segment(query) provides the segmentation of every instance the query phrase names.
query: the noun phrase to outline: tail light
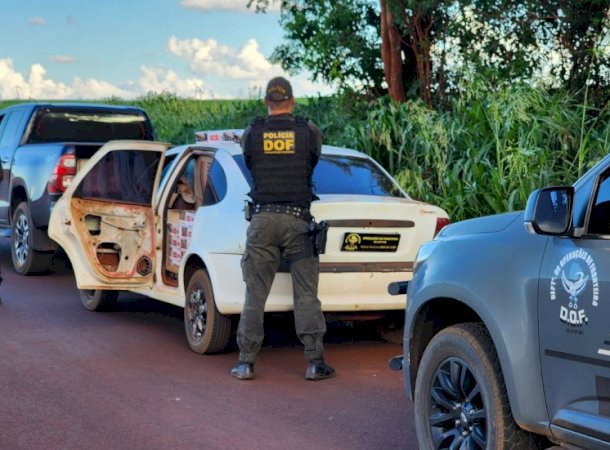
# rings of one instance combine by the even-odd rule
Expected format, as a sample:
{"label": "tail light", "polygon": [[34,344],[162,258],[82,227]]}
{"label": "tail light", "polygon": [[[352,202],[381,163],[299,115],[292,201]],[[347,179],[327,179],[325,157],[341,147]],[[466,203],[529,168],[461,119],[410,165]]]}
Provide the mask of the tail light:
{"label": "tail light", "polygon": [[441,229],[450,224],[450,222],[449,218],[437,218],[435,232],[435,237],[441,230]]}
{"label": "tail light", "polygon": [[63,154],[60,158],[48,182],[48,193],[57,193],[61,194],[65,191],[72,181],[76,172],[76,158],[74,154]]}

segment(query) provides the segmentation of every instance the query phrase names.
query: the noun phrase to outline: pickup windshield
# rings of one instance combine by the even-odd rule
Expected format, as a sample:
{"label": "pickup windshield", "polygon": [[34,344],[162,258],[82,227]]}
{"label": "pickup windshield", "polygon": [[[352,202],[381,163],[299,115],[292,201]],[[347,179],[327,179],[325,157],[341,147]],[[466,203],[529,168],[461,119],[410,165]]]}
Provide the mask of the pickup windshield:
{"label": "pickup windshield", "polygon": [[154,135],[147,119],[142,113],[85,109],[81,110],[67,109],[44,109],[37,114],[32,124],[27,143],[78,142],[105,142],[110,140],[123,139],[154,140]]}

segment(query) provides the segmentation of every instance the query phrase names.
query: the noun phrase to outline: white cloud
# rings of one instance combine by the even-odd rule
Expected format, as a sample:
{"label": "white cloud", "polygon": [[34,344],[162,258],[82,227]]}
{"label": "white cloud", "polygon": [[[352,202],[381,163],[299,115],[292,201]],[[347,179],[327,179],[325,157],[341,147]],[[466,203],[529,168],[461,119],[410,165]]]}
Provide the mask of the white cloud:
{"label": "white cloud", "polygon": [[182,97],[202,99],[214,98],[214,92],[203,80],[195,78],[185,79],[181,79],[173,70],[165,70],[161,68],[154,68],[143,66],[139,68],[143,75],[138,82],[138,89],[142,94],[153,91],[158,93],[167,91],[173,92]]}
{"label": "white cloud", "polygon": [[[252,13],[256,11],[255,4],[250,8],[247,7],[248,3],[248,0],[181,0],[181,5],[186,8],[204,11],[210,11],[221,10],[239,12],[248,12]],[[280,2],[277,0],[270,0],[267,10],[270,11],[279,11],[280,7]]]}
{"label": "white cloud", "polygon": [[203,80],[195,78],[182,79],[174,71],[148,67],[140,67],[141,76],[137,81],[125,83],[122,88],[111,83],[93,78],[83,79],[76,77],[68,84],[55,81],[47,77],[47,70],[41,64],[33,64],[30,68],[29,73],[25,76],[16,70],[11,59],[0,59],[0,99],[34,99],[41,100],[56,99],[99,99],[113,97],[131,99],[151,91],[158,92],[173,92],[182,97],[205,99],[218,96]]}
{"label": "white cloud", "polygon": [[50,57],[50,61],[56,62],[62,64],[71,64],[75,62],[75,58],[73,56],[67,55],[54,55]]}
{"label": "white cloud", "polygon": [[134,98],[138,95],[129,89],[120,88],[110,83],[91,78],[84,80],[78,77],[75,77],[71,85],[72,92],[70,98],[75,99],[97,99],[113,97],[123,98],[127,99]]}
{"label": "white cloud", "polygon": [[[276,76],[284,76],[292,81],[294,96],[330,95],[333,91],[332,87],[311,81],[304,75],[290,77],[279,65],[271,64],[265,56],[260,52],[256,39],[250,39],[241,48],[235,48],[224,45],[213,39],[203,40],[195,39],[179,40],[172,36],[168,42],[168,49],[170,53],[188,62],[190,69],[193,73],[207,78],[214,77],[219,77],[225,80],[236,80],[241,81],[232,84],[241,86],[231,96],[256,96],[259,92],[263,92],[268,80]],[[247,86],[247,92],[243,91]],[[248,83],[245,87],[243,82]]]}
{"label": "white cloud", "polygon": [[190,69],[195,73],[205,75],[216,75],[233,79],[255,79],[267,76],[270,71],[281,70],[278,66],[273,66],[258,49],[258,44],[255,39],[250,39],[242,48],[238,49],[219,44],[215,39],[209,39],[205,41],[197,39],[179,40],[175,37],[171,37],[168,43],[168,49],[171,54],[189,61]]}
{"label": "white cloud", "polygon": [[242,61],[247,69],[257,74],[265,74],[274,69],[279,68],[278,65],[273,66],[259,50],[258,44],[255,39],[250,39],[239,51],[237,56],[240,61]]}
{"label": "white cloud", "polygon": [[30,69],[29,74],[25,76],[15,70],[11,59],[0,59],[0,98],[5,99],[24,98],[50,99],[55,98],[59,99],[68,97],[71,93],[71,89],[63,83],[58,83],[52,80],[45,78],[46,71],[42,65],[38,64],[33,64]]}
{"label": "white cloud", "polygon": [[28,24],[34,26],[44,25],[46,22],[46,20],[44,18],[40,17],[35,17],[28,20]]}
{"label": "white cloud", "polygon": [[319,95],[326,96],[334,94],[337,91],[331,86],[315,82],[314,82],[309,79],[304,75],[299,75],[291,80],[293,85],[294,95],[298,97],[313,96],[317,96]]}
{"label": "white cloud", "polygon": [[[181,40],[172,37],[168,43],[168,49],[174,55],[185,60],[190,67],[192,75],[187,77],[180,76],[177,68],[167,69],[162,67],[140,66],[138,78],[117,85],[106,81],[93,78],[84,79],[76,76],[69,82],[56,81],[48,76],[47,71],[41,64],[36,63],[31,65],[27,73],[21,73],[14,68],[12,59],[0,59],[0,99],[101,99],[111,97],[130,99],[152,92],[171,92],[180,97],[201,99],[216,98],[249,98],[261,96],[269,79],[276,76],[285,76],[292,82],[294,95],[298,97],[330,94],[333,90],[327,86],[312,82],[304,75],[290,77],[279,66],[269,63],[259,49],[256,40],[252,39],[239,48],[223,45],[214,40],[202,41],[197,39]],[[52,61],[66,64],[75,61],[73,57],[65,55],[57,55],[50,57]]]}

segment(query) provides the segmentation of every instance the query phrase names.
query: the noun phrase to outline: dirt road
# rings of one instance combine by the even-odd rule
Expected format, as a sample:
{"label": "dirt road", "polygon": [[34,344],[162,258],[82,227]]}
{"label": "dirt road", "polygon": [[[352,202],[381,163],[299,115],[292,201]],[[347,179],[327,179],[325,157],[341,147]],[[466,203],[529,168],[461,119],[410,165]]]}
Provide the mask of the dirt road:
{"label": "dirt road", "polygon": [[327,359],[337,370],[337,378],[318,382],[304,381],[305,361],[288,317],[269,317],[266,324],[267,338],[256,365],[257,379],[249,382],[237,381],[228,374],[237,357],[235,350],[216,356],[199,356],[190,351],[183,335],[182,310],[131,294],[122,293],[116,308],[108,313],[92,313],[82,308],[72,272],[60,262],[55,263],[50,274],[26,277],[16,276],[10,266],[7,238],[0,240],[0,264],[4,281],[0,291],[0,449],[318,449],[416,449],[413,420],[412,404],[405,399],[401,374],[387,369],[388,357],[401,353],[400,346],[382,341],[366,327],[352,327],[331,322],[326,340]]}

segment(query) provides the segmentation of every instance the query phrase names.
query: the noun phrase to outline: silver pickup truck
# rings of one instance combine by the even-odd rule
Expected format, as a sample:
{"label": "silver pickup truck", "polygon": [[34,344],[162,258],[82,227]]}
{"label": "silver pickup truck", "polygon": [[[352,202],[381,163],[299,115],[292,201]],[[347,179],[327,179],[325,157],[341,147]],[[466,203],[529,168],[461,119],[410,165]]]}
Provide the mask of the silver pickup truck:
{"label": "silver pickup truck", "polygon": [[391,290],[408,293],[404,338],[404,355],[391,361],[390,365],[403,370],[407,396],[414,401],[417,435],[421,449],[515,449],[544,448],[555,445],[567,448],[610,449],[610,159],[608,155],[572,186],[540,189],[531,194],[525,211],[473,219],[446,226],[433,241],[421,246],[415,262],[414,275],[407,288],[394,285]]}
{"label": "silver pickup truck", "polygon": [[89,158],[107,141],[118,139],[155,140],[155,134],[151,123],[145,112],[140,108],[80,103],[22,103],[0,110],[0,227],[11,231],[11,251],[13,266],[17,273],[23,275],[43,270],[47,267],[58,245],[46,235],[51,208],[67,187],[83,162]]}

